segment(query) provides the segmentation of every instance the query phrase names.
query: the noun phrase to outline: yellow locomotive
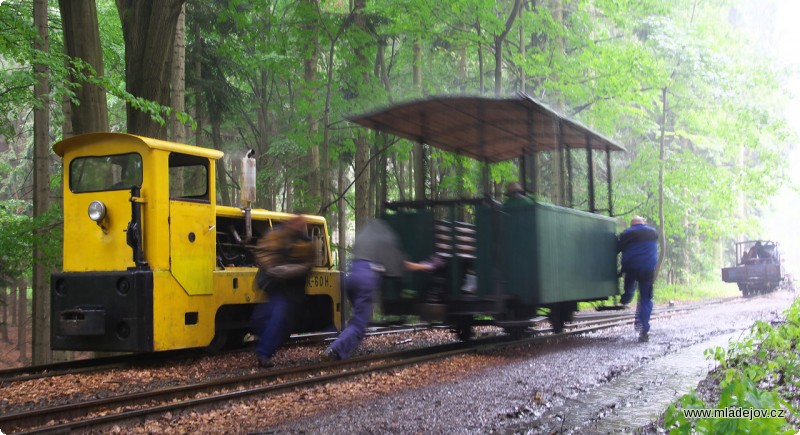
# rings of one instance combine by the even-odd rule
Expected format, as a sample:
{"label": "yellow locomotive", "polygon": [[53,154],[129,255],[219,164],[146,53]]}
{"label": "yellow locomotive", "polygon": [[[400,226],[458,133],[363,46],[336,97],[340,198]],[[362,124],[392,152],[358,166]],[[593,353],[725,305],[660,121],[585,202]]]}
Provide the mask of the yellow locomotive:
{"label": "yellow locomotive", "polygon": [[[63,158],[63,192],[64,224],[63,271],[51,275],[51,348],[57,350],[146,352],[241,344],[249,329],[249,321],[253,306],[267,298],[254,284],[257,269],[252,252],[256,239],[292,215],[273,211],[216,205],[215,162],[224,155],[220,151],[126,134],[94,133],[73,137],[53,145],[54,151]],[[317,257],[306,287],[306,309],[296,332],[342,329],[340,273],[332,268],[327,227],[324,217],[308,216],[308,229]]]}

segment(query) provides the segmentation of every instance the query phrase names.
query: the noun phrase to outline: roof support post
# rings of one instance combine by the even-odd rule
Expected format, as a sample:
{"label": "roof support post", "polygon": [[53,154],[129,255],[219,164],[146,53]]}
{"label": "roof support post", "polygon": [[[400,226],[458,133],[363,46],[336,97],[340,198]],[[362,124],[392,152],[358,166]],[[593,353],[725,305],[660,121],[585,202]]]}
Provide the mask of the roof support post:
{"label": "roof support post", "polygon": [[[478,145],[481,155],[485,155],[485,146],[486,142],[485,133],[481,120],[485,119],[485,109],[484,104],[479,104],[477,108],[478,114],[476,121],[476,126],[478,133]],[[489,164],[487,160],[483,160],[482,175],[483,192],[486,197],[491,196],[489,180]]]}
{"label": "roof support post", "polygon": [[425,149],[424,144],[428,137],[428,132],[429,128],[427,114],[423,112],[420,116],[420,121],[422,136],[414,143],[412,152],[413,158],[413,162],[412,166],[414,169],[413,179],[414,185],[414,200],[425,200],[426,196],[425,186],[427,186],[425,162]]}
{"label": "roof support post", "polygon": [[534,111],[529,107],[527,111],[528,117],[527,122],[529,146],[530,146],[530,159],[526,162],[528,167],[526,171],[530,178],[530,182],[527,180],[522,180],[524,189],[531,192],[535,198],[538,192],[538,182],[537,184],[538,174],[537,167],[538,161],[538,157],[536,153],[535,124]]}
{"label": "roof support post", "polygon": [[595,193],[594,178],[594,171],[593,152],[591,146],[591,138],[587,135],[586,140],[587,171],[588,183],[588,191],[589,211],[592,213],[596,213]]}
{"label": "roof support post", "polygon": [[565,148],[564,157],[566,164],[566,171],[567,185],[566,198],[567,204],[569,208],[573,208],[574,205],[573,200],[573,181],[571,149],[569,148]]}
{"label": "roof support post", "polygon": [[612,171],[610,155],[610,146],[606,144],[606,155],[607,177],[608,201],[608,210],[609,216],[613,216],[612,186]]}
{"label": "roof support post", "polygon": [[565,179],[564,174],[563,149],[563,133],[560,119],[554,120],[556,133],[555,138],[555,155],[553,156],[554,172],[554,178],[556,189],[555,205],[564,206]]}

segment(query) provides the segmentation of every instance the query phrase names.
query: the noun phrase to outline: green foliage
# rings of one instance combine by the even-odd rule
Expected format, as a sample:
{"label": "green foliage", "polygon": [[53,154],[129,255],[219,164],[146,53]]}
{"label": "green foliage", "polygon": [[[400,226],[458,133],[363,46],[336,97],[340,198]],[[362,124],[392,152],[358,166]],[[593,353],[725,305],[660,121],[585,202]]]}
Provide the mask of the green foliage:
{"label": "green foliage", "polygon": [[54,208],[34,218],[30,216],[32,206],[28,201],[12,200],[0,201],[0,254],[0,281],[6,282],[23,278],[30,273],[34,245],[38,243],[42,251],[42,262],[54,266],[60,261],[60,232],[56,230],[60,223],[60,210]]}
{"label": "green foliage", "polygon": [[703,402],[694,391],[685,395],[678,401],[680,406],[670,405],[665,415],[665,427],[672,434],[707,433],[741,433],[745,434],[780,433],[795,433],[785,418],[736,418],[722,419],[712,418],[688,419],[682,410],[691,409],[736,409],[785,410],[791,415],[796,416],[798,411],[789,400],[795,398],[797,388],[800,383],[800,356],[795,352],[800,335],[800,301],[796,301],[786,313],[786,321],[777,328],[763,321],[757,321],[751,329],[749,335],[738,341],[729,343],[728,348],[718,347],[705,351],[706,358],[716,361],[719,368],[716,372],[721,389],[718,403],[710,404]]}
{"label": "green foliage", "polygon": [[[640,214],[664,231],[668,244],[662,276],[666,293],[681,294],[674,285],[698,282],[718,273],[721,247],[743,234],[758,231],[757,213],[787,180],[786,152],[795,137],[778,113],[787,102],[780,90],[788,72],[745,34],[732,16],[745,16],[752,2],[705,2],[646,0],[597,0],[590,2],[527,2],[504,41],[502,56],[503,95],[523,91],[623,144],[628,152],[614,154],[611,169],[615,177],[613,207],[617,215]],[[249,147],[258,150],[259,194],[266,191],[278,208],[292,206],[284,200],[307,193],[309,150],[317,147],[331,169],[343,162],[349,184],[353,177],[356,129],[345,117],[390,104],[436,94],[489,94],[494,88],[494,42],[505,30],[513,1],[459,0],[436,2],[409,0],[366,2],[365,11],[351,11],[352,2],[226,1],[186,3],[186,112],[175,114],[182,123],[204,127],[195,137],[203,147],[210,144],[209,120],[219,124],[222,141],[218,146],[232,156]],[[0,144],[0,198],[28,197],[30,109],[38,103],[31,96],[33,62],[43,62],[50,69],[52,89],[53,138],[59,137],[62,100],[75,97],[69,74],[107,89],[111,129],[124,132],[126,103],[164,124],[174,110],[126,93],[124,45],[118,11],[113,0],[97,0],[105,75],[99,78],[78,61],[64,59],[55,2],[51,2],[50,53],[33,53],[32,0],[6,0],[0,7],[0,112],[0,133],[7,139]],[[427,159],[432,198],[479,195],[482,166],[473,160],[431,150]],[[542,154],[539,172],[540,198],[552,201],[552,155]],[[391,201],[414,191],[408,169],[405,178],[389,173],[386,189]],[[489,180],[498,187],[517,178],[518,171],[512,162],[492,166]],[[389,161],[408,168],[411,142],[399,139],[388,151]],[[664,131],[664,221],[658,220],[661,127]],[[580,151],[573,156],[574,180],[583,180],[588,170]],[[588,194],[585,187],[575,191],[576,207],[586,207]],[[597,183],[597,204],[606,204],[608,192]],[[601,158],[594,171],[598,183],[607,171]],[[370,145],[379,148],[386,138],[369,134]],[[336,191],[336,173],[321,174]],[[305,66],[314,54],[317,64],[309,76]],[[666,114],[661,97],[667,91]],[[352,191],[344,196],[353,204]]]}

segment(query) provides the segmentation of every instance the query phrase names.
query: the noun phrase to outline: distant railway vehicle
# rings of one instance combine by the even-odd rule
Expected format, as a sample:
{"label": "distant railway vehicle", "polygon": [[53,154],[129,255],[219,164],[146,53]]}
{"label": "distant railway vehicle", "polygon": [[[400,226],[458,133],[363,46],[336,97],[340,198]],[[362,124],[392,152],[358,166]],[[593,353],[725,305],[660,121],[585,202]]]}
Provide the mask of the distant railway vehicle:
{"label": "distant railway vehicle", "polygon": [[[216,161],[224,155],[220,151],[124,134],[97,133],[73,137],[53,145],[56,153],[63,158],[63,196],[64,222],[63,271],[51,276],[51,347],[57,350],[115,351],[142,352],[242,344],[254,304],[265,300],[265,293],[253,287],[257,269],[252,252],[256,239],[292,215],[265,210],[217,205],[215,185]],[[308,307],[297,331],[317,331],[342,326],[340,273],[332,268],[325,218],[309,216],[308,231],[316,250],[316,262],[306,288]]]}
{"label": "distant railway vehicle", "polygon": [[[498,99],[475,97],[441,97],[401,104],[350,119],[357,124],[479,160],[484,164],[484,192],[488,192],[488,164],[519,158],[523,185],[536,187],[537,176],[527,177],[536,167],[537,153],[548,152],[551,166],[563,170],[559,187],[569,207],[539,203],[504,206],[488,196],[480,198],[394,202],[386,203],[383,217],[398,233],[411,260],[418,261],[434,254],[446,259],[446,266],[436,274],[410,273],[401,281],[385,280],[381,298],[384,314],[414,315],[451,324],[462,339],[469,339],[474,325],[487,322],[504,327],[511,334],[522,332],[538,314],[547,314],[555,329],[560,331],[576,310],[578,302],[606,300],[619,293],[617,271],[616,220],[598,213],[612,214],[610,153],[624,148],[579,123],[565,118],[525,95],[516,98]],[[605,153],[605,165],[607,208],[600,210],[596,204],[594,154]],[[572,209],[575,154],[580,156],[586,180],[583,202],[586,211]]]}
{"label": "distant railway vehicle", "polygon": [[766,240],[753,240],[735,243],[735,266],[722,268],[722,278],[724,282],[736,283],[744,297],[771,292],[775,290],[785,283],[790,282],[786,278],[782,262],[780,249],[777,242]]}

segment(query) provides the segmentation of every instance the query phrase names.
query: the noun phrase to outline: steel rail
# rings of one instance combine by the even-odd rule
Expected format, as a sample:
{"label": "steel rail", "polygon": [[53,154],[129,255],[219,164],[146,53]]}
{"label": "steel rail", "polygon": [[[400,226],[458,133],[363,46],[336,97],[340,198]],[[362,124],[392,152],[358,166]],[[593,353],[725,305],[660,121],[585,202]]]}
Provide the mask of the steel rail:
{"label": "steel rail", "polygon": [[[188,349],[147,353],[128,354],[84,359],[32,366],[20,367],[10,369],[0,370],[0,387],[16,382],[74,374],[88,373],[116,368],[128,368],[143,364],[155,364],[165,361],[173,361],[209,355],[203,348]],[[426,324],[402,324],[396,325],[375,327],[367,332],[367,336],[412,332],[423,330],[431,326]],[[338,334],[337,332],[325,332],[293,335],[289,340],[288,345],[329,341],[335,339]],[[245,351],[247,349],[236,349],[228,352],[234,353]],[[227,352],[216,352],[222,354]]]}
{"label": "steel rail", "polygon": [[[506,335],[376,355],[363,356],[337,362],[275,370],[230,378],[223,378],[201,383],[125,395],[16,413],[0,417],[0,426],[21,433],[62,433],[79,430],[98,429],[125,421],[140,420],[151,415],[188,408],[201,407],[214,403],[239,399],[255,395],[271,394],[283,390],[325,383],[345,378],[471,353],[509,346],[522,346],[600,330],[617,326],[623,323],[633,323],[633,313],[629,313],[628,319],[613,319],[601,325],[599,321],[591,326],[578,327],[559,334],[537,335],[516,340]],[[676,307],[670,311],[657,314],[654,318],[665,317],[687,311],[687,307]],[[58,422],[69,419],[84,419],[47,426],[43,426],[54,421]],[[192,396],[206,393],[211,395],[198,398]],[[106,415],[92,417],[91,414],[101,412]],[[160,403],[173,402],[167,404],[148,406],[154,402]],[[259,383],[276,382],[268,385],[253,385]],[[128,409],[132,406],[144,406],[139,409]],[[222,389],[228,390],[221,393],[215,393]]]}

